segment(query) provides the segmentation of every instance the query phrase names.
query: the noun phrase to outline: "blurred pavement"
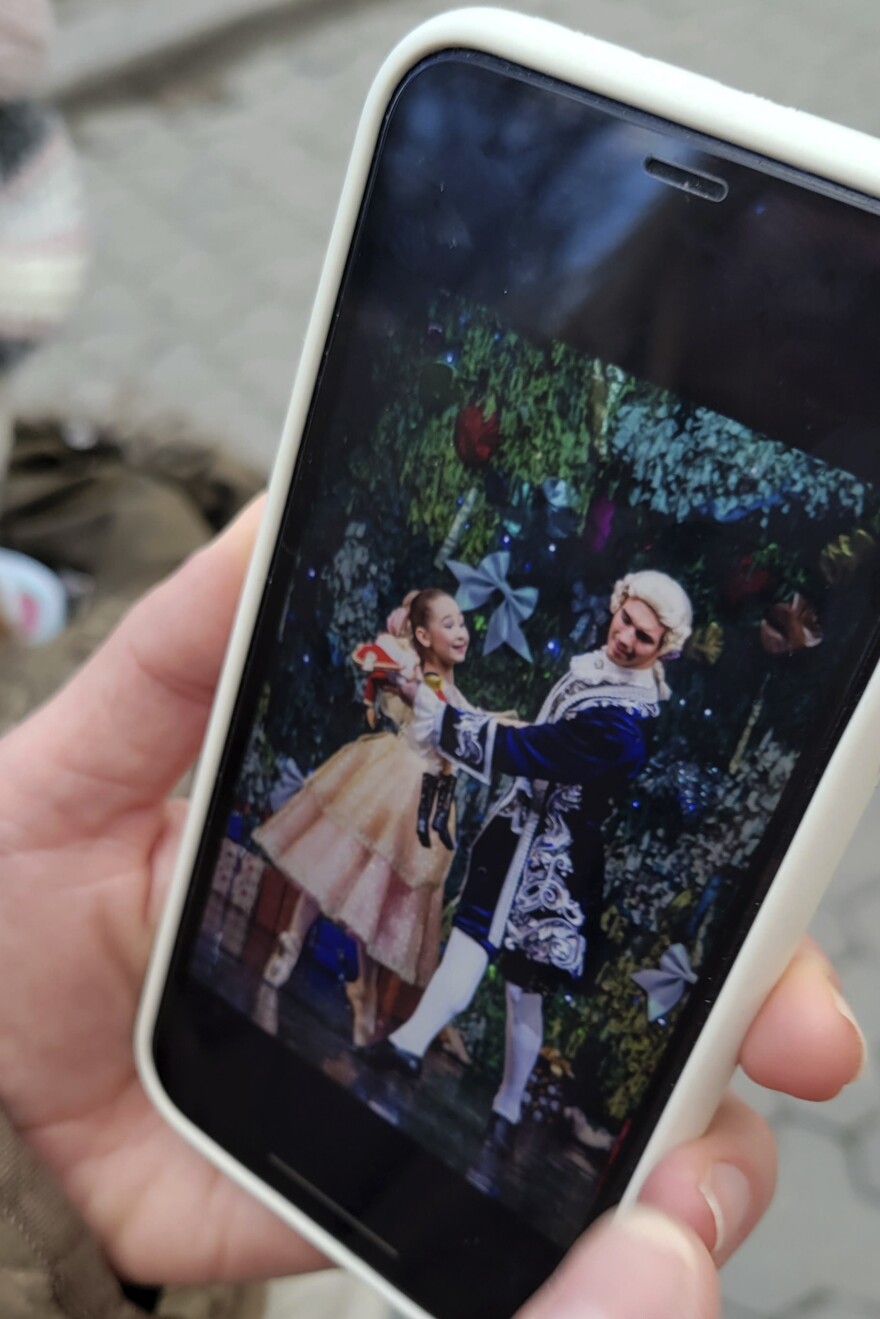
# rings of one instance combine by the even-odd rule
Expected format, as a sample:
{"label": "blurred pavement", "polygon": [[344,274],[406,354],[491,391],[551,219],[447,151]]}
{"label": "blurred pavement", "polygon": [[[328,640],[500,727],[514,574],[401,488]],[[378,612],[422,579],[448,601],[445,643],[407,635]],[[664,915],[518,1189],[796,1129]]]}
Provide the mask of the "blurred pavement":
{"label": "blurred pavement", "polygon": [[[151,424],[174,416],[259,466],[267,468],[274,450],[358,114],[371,78],[393,41],[423,18],[448,6],[433,0],[370,0],[317,4],[299,0],[137,0],[137,10],[116,0],[58,0],[60,32],[52,76],[80,152],[97,243],[96,262],[87,296],[61,338],[28,361],[12,383],[19,409]],[[759,1095],[779,1134],[783,1169],[779,1197],[764,1227],[725,1273],[726,1319],[880,1319],[880,1090],[875,1070],[833,1105],[820,1108]],[[880,10],[863,0],[741,0],[535,0],[533,11],[768,96],[880,133],[876,71]],[[867,1030],[875,1064],[880,1054],[880,885],[875,878],[880,847],[880,807],[878,802],[849,855],[815,930],[842,969],[846,992]],[[382,1307],[349,1284],[334,1299],[321,1279],[275,1295],[272,1319],[296,1316],[377,1319]]]}

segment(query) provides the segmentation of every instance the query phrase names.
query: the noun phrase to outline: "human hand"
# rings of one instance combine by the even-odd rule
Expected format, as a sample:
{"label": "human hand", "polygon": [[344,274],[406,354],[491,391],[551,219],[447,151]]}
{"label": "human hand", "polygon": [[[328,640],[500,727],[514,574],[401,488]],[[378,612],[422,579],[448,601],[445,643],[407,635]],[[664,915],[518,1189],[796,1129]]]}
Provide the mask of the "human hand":
{"label": "human hand", "polygon": [[[776,1177],[776,1146],[768,1125],[743,1101],[728,1094],[703,1137],[667,1155],[648,1178],[638,1206],[609,1215],[585,1234],[555,1275],[519,1315],[517,1319],[717,1319],[720,1315],[717,1269],[735,1252],[759,1221],[771,1201]],[[768,1088],[813,1101],[829,1100],[862,1072],[866,1059],[865,1041],[843,997],[835,971],[813,940],[805,937],[798,952],[752,1024],[739,1059],[749,1077]]]}
{"label": "human hand", "polygon": [[[134,1013],[150,945],[180,836],[186,806],[166,799],[198,751],[260,509],[252,506],[227,533],[139,604],[96,656],[70,684],[0,745],[0,1099],[20,1132],[49,1164],[98,1237],[117,1271],[134,1280],[172,1282],[216,1281],[299,1271],[320,1264],[319,1254],[202,1159],[154,1111],[139,1086],[130,1052]],[[773,1142],[763,1122],[738,1101],[728,1100],[705,1137],[669,1155],[645,1186],[644,1199],[688,1226],[679,1256],[619,1220],[588,1232],[558,1275],[526,1308],[521,1319],[690,1319],[685,1303],[699,1319],[715,1319],[717,1303],[711,1253],[722,1263],[767,1207],[773,1184]],[[755,1021],[742,1053],[743,1064],[757,1082],[806,1098],[829,1098],[855,1076],[864,1047],[841,1007],[831,969],[814,945],[806,944]]]}

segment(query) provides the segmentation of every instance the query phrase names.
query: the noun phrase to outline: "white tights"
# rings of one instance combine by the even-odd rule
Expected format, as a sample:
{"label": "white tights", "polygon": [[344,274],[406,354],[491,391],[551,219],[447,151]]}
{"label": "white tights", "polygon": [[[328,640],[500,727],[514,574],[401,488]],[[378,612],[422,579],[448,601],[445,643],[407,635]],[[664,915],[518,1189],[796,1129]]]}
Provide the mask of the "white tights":
{"label": "white tights", "polygon": [[523,1096],[543,1043],[543,1026],[542,995],[531,993],[514,984],[508,982],[506,986],[506,1008],[505,1066],[501,1085],[493,1101],[492,1110],[516,1124],[520,1121]]}
{"label": "white tights", "polygon": [[389,1037],[395,1046],[409,1053],[422,1057],[433,1040],[452,1019],[468,1007],[488,966],[488,955],[481,945],[457,928],[453,928],[443,959],[429,982],[413,1015]]}
{"label": "white tights", "polygon": [[[488,956],[480,944],[454,927],[442,961],[429,982],[418,1006],[410,1019],[389,1037],[395,1046],[409,1053],[422,1057],[433,1040],[450,1021],[469,1006],[488,965]],[[505,1067],[501,1085],[493,1102],[493,1110],[516,1124],[520,1120],[523,1096],[543,1043],[542,996],[509,983],[506,987],[506,1009]]]}

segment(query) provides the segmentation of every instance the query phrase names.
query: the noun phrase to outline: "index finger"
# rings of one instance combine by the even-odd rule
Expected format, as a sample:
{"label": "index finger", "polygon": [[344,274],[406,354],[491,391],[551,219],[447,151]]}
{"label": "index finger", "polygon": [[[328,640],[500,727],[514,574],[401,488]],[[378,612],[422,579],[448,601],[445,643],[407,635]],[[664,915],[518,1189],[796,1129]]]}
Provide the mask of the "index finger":
{"label": "index finger", "polygon": [[833,966],[812,938],[804,938],[799,951],[753,1021],[741,1051],[740,1062],[747,1074],[760,1085],[807,1100],[828,1100],[861,1075],[866,1059],[865,1041],[851,1008],[842,996]]}

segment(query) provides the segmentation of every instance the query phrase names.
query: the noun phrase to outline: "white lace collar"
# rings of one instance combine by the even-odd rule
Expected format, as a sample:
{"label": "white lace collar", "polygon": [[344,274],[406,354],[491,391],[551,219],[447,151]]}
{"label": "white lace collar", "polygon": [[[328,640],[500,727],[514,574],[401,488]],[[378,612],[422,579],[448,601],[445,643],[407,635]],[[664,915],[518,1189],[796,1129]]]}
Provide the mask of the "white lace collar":
{"label": "white lace collar", "polygon": [[576,656],[571,660],[570,673],[580,681],[593,685],[624,685],[629,687],[645,688],[646,695],[651,694],[654,700],[658,699],[659,691],[659,684],[653,668],[647,669],[631,669],[620,666],[611,660],[604,648]]}

